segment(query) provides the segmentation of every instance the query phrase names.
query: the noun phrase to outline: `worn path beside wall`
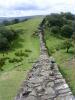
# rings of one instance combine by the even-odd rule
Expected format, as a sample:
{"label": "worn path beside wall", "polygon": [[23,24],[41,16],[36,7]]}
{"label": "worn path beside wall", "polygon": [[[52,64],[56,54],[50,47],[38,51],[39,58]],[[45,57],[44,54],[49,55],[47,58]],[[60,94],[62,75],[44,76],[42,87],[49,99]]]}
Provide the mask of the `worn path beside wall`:
{"label": "worn path beside wall", "polygon": [[27,79],[26,79],[21,87],[21,88],[19,92],[15,98],[15,100],[73,100],[73,96],[71,91],[67,84],[66,84],[65,80],[62,76],[58,69],[58,67],[53,58],[48,56],[47,50],[45,44],[43,40],[43,37],[42,32],[39,32],[40,42],[40,56],[37,62],[35,62],[35,63],[32,68],[32,69],[29,73]]}

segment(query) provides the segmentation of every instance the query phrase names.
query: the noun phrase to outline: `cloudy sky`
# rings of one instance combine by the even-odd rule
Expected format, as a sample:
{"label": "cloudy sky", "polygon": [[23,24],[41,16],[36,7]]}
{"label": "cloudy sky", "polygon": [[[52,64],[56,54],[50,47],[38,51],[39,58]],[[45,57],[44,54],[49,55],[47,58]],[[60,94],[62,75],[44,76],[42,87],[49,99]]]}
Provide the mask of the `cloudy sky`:
{"label": "cloudy sky", "polygon": [[23,16],[38,15],[43,14],[43,15],[55,12],[55,13],[58,12],[58,13],[61,12],[70,12],[75,13],[75,0],[0,0],[0,17],[10,17]]}

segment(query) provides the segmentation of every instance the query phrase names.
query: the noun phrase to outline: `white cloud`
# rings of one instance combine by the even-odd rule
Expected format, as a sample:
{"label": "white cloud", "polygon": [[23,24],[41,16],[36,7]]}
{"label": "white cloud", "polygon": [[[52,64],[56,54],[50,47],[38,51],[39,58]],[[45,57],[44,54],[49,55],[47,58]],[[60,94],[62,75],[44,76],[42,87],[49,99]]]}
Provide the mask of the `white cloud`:
{"label": "white cloud", "polygon": [[58,13],[63,11],[64,12],[70,12],[75,13],[75,0],[0,0],[0,16],[11,16],[9,17],[16,16],[26,16],[33,15],[48,14],[54,12],[58,12]]}

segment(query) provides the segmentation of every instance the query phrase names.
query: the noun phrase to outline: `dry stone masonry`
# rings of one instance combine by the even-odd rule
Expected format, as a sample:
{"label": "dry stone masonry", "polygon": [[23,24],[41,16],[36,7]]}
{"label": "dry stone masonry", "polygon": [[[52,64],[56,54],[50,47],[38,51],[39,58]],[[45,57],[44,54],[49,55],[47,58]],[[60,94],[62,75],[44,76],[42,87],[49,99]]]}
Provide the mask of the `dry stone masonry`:
{"label": "dry stone masonry", "polygon": [[71,91],[67,84],[66,84],[65,80],[61,74],[58,69],[58,67],[53,58],[48,56],[47,50],[45,44],[43,40],[43,36],[41,32],[39,32],[40,42],[40,56],[38,60],[39,61],[34,62],[36,63],[34,64],[32,69],[29,73],[27,79],[26,79],[21,87],[21,88],[19,92],[15,98],[15,100],[73,100],[73,96]]}

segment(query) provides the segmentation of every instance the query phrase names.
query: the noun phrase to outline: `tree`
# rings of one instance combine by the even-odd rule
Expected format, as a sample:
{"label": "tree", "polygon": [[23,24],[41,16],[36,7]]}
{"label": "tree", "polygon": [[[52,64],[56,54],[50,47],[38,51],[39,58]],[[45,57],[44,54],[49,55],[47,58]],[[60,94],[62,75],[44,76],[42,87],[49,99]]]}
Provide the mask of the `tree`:
{"label": "tree", "polygon": [[46,21],[48,21],[48,26],[52,27],[53,26],[59,26],[59,27],[63,26],[63,19],[60,14],[55,13],[57,14],[52,13],[54,14],[50,14],[52,15],[46,17]]}
{"label": "tree", "polygon": [[4,55],[4,51],[8,50],[9,48],[10,50],[11,43],[17,38],[18,38],[20,32],[21,34],[22,30],[21,30],[7,29],[9,28],[2,26],[0,28],[0,51],[3,52],[3,56]]}
{"label": "tree", "polygon": [[7,48],[11,47],[9,45],[9,43],[7,39],[8,38],[2,37],[0,37],[0,51],[5,51],[9,49]]}
{"label": "tree", "polygon": [[5,20],[1,23],[4,25],[10,25],[12,23],[10,21],[6,20]]}
{"label": "tree", "polygon": [[60,32],[60,27],[58,26],[54,26],[52,27],[51,28],[51,33],[52,31],[55,35],[56,34]]}
{"label": "tree", "polygon": [[13,40],[15,35],[15,33],[10,29],[5,29],[3,33],[2,33],[4,37],[6,37],[7,38],[9,42]]}
{"label": "tree", "polygon": [[71,37],[73,33],[73,28],[72,27],[68,25],[64,25],[61,29],[61,35],[67,38],[71,38]]}
{"label": "tree", "polygon": [[19,23],[19,19],[15,18],[16,19],[12,20],[13,25],[14,24]]}
{"label": "tree", "polygon": [[45,24],[45,20],[47,19],[44,18],[41,23],[40,26],[41,27]]}
{"label": "tree", "polygon": [[7,38],[9,42],[13,40],[15,35],[15,32],[11,30],[13,29],[9,29],[5,27],[0,27],[0,32],[3,36],[3,37]]}
{"label": "tree", "polygon": [[75,20],[75,16],[69,12],[65,13],[63,13],[64,17],[69,20]]}
{"label": "tree", "polygon": [[65,40],[64,45],[67,50],[67,53],[69,53],[69,49],[73,46],[71,41],[72,40],[69,39]]}

